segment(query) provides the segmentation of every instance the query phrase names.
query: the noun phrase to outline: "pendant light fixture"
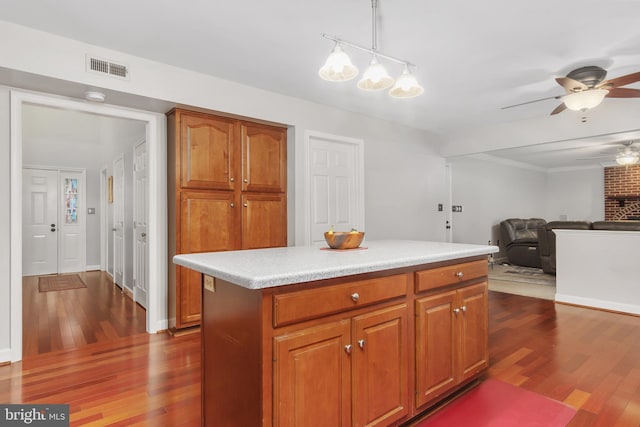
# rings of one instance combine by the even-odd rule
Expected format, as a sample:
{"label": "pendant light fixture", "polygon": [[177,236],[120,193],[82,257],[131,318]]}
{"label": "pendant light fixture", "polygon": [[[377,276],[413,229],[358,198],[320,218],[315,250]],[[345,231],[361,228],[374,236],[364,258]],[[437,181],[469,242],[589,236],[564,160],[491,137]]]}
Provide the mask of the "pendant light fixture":
{"label": "pendant light fixture", "polygon": [[342,81],[347,81],[353,79],[358,73],[358,68],[353,65],[348,55],[342,49],[339,42],[336,43],[324,66],[319,71],[319,76],[325,80],[337,82]]}
{"label": "pendant light fixture", "polygon": [[[391,88],[388,95],[398,98],[411,98],[421,94],[425,91],[418,83],[415,77],[410,71],[411,67],[416,68],[416,66],[407,61],[383,54],[377,50],[377,0],[372,0],[372,48],[368,48],[322,33],[323,37],[335,42],[334,47],[325,64],[319,71],[320,78],[330,81],[345,81],[353,79],[358,74],[358,69],[351,62],[350,58],[342,48],[343,45],[371,54],[371,60],[362,77],[357,84],[358,88],[368,91],[377,91]],[[404,66],[402,73],[394,85],[394,80],[388,73],[384,65],[380,62],[380,58],[400,64]]]}

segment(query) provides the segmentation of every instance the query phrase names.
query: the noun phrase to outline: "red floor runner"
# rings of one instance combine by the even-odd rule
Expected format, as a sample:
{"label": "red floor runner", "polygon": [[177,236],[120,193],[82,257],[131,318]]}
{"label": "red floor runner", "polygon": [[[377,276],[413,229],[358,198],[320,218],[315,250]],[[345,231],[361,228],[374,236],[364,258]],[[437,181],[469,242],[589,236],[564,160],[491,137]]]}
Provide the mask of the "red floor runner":
{"label": "red floor runner", "polygon": [[519,388],[497,380],[490,379],[485,381],[448,405],[427,419],[419,423],[416,427],[449,427],[453,426],[476,427],[488,426],[495,427],[564,427],[574,416],[576,411],[565,404],[527,390]]}

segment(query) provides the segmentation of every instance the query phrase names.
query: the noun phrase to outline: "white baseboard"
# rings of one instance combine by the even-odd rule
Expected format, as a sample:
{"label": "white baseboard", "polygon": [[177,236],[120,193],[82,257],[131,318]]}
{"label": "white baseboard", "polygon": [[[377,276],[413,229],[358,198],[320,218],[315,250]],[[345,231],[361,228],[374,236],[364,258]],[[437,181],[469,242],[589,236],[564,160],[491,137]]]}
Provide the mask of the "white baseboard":
{"label": "white baseboard", "polygon": [[622,303],[618,302],[574,296],[572,295],[560,294],[556,293],[555,297],[555,301],[582,306],[602,309],[612,311],[640,315],[640,305]]}
{"label": "white baseboard", "polygon": [[4,349],[0,349],[0,363],[2,363],[11,362],[12,358],[12,352],[10,348],[6,348]]}
{"label": "white baseboard", "polygon": [[85,271],[99,271],[101,268],[101,266],[99,265],[86,265],[85,267]]}

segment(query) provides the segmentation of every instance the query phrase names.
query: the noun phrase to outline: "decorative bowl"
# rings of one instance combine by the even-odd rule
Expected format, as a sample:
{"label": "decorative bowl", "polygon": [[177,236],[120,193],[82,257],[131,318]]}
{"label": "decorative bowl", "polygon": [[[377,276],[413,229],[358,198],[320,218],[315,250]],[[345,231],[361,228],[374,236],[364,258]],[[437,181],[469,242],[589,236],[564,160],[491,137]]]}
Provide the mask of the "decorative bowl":
{"label": "decorative bowl", "polygon": [[364,232],[353,231],[351,232],[332,232],[334,233],[325,232],[324,235],[326,241],[330,248],[335,249],[353,249],[358,248],[361,244],[364,237]]}

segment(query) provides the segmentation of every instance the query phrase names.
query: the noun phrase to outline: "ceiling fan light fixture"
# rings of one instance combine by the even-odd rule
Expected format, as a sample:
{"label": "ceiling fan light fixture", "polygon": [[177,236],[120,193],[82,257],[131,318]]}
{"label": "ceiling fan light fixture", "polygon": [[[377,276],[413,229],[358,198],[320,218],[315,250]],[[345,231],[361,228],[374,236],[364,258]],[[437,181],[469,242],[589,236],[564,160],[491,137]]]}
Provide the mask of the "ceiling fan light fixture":
{"label": "ceiling fan light fixture", "polygon": [[418,83],[414,75],[410,72],[409,68],[406,64],[403,71],[400,77],[399,76],[394,85],[389,91],[389,95],[396,98],[409,98],[421,95],[424,91],[423,87]]}
{"label": "ceiling fan light fixture", "polygon": [[616,161],[619,165],[623,165],[625,166],[637,164],[640,160],[640,155],[636,152],[622,152],[616,157]]}
{"label": "ceiling fan light fixture", "polygon": [[336,82],[347,81],[353,79],[359,72],[358,68],[352,64],[350,58],[344,51],[338,42],[336,42],[324,65],[319,69],[319,76],[324,80]]}
{"label": "ceiling fan light fixture", "polygon": [[580,91],[569,94],[563,97],[563,102],[568,109],[576,111],[584,111],[598,106],[609,92],[607,89],[589,89],[588,90]]}
{"label": "ceiling fan light fixture", "polygon": [[358,88],[363,90],[374,91],[386,89],[392,86],[394,82],[394,78],[390,77],[386,69],[378,60],[375,54],[374,54],[368,67],[365,71],[361,80],[357,84]]}

